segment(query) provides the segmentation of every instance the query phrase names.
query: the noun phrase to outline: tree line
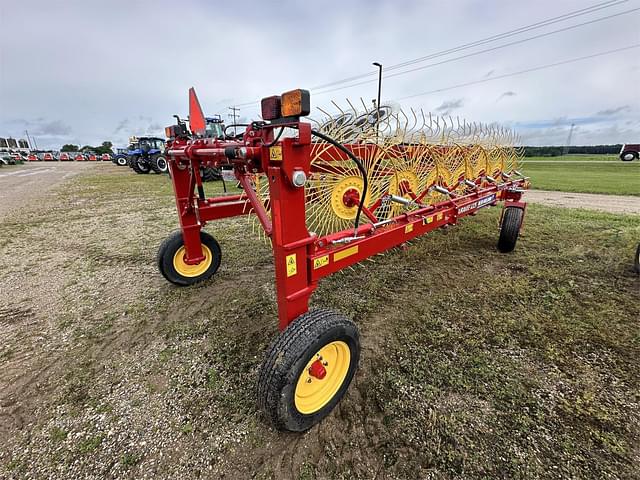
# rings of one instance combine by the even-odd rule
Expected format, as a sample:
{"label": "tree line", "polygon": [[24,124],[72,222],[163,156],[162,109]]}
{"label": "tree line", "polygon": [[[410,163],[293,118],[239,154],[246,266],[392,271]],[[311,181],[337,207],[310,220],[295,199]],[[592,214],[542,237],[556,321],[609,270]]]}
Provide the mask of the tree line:
{"label": "tree line", "polygon": [[618,154],[622,148],[622,144],[613,144],[611,145],[576,146],[564,147],[566,146],[544,146],[540,147],[528,146],[524,146],[524,153],[525,157],[539,156],[546,157],[560,156],[566,154]]}
{"label": "tree line", "polygon": [[94,146],[86,145],[82,147],[78,145],[70,144],[66,144],[61,147],[61,152],[93,152],[97,154],[112,154],[114,153],[112,149],[113,145],[111,141],[105,141],[99,146]]}

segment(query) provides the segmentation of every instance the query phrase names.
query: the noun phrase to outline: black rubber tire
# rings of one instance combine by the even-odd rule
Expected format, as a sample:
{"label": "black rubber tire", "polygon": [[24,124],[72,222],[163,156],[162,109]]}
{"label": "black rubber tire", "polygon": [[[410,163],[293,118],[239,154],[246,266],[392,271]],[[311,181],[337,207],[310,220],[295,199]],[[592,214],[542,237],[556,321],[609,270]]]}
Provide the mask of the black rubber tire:
{"label": "black rubber tire", "polygon": [[640,274],[640,242],[637,247],[634,259],[634,270],[639,276]]}
{"label": "black rubber tire", "polygon": [[[257,400],[260,408],[277,429],[299,432],[307,430],[327,416],[335,407],[345,394],[357,370],[360,354],[360,344],[357,326],[350,320],[339,314],[327,309],[318,309],[303,314],[290,324],[275,340],[270,347],[260,370],[257,387]],[[295,406],[295,389],[299,376],[314,354],[327,344],[339,340],[345,342],[350,349],[350,363],[344,380],[337,392],[326,405],[316,412],[311,414],[300,413]]]}
{"label": "black rubber tire", "polygon": [[200,167],[200,172],[203,183],[204,182],[219,180],[221,179],[221,175],[218,169],[213,167]]}
{"label": "black rubber tire", "polygon": [[628,151],[620,154],[619,158],[623,161],[632,161],[639,158],[639,152]]}
{"label": "black rubber tire", "polygon": [[213,256],[212,262],[209,268],[202,274],[196,277],[186,277],[177,272],[174,266],[173,261],[176,252],[184,245],[182,232],[179,230],[172,233],[163,241],[158,250],[156,261],[159,270],[165,279],[174,284],[180,286],[187,286],[204,281],[212,277],[217,271],[221,262],[221,247],[214,237],[207,233],[202,231],[200,233],[201,242],[209,248]]}
{"label": "black rubber tire", "polygon": [[159,154],[155,156],[155,161],[154,159],[155,164],[159,171],[163,174],[167,174],[169,170],[167,157],[165,155]]}
{"label": "black rubber tire", "polygon": [[151,170],[151,168],[147,162],[143,160],[138,156],[132,156],[130,162],[131,167],[136,173],[141,174],[148,174]]}
{"label": "black rubber tire", "polygon": [[152,155],[154,156],[149,157],[148,164],[150,169],[155,173],[160,174],[161,172],[156,164],[156,155]]}
{"label": "black rubber tire", "polygon": [[498,250],[502,253],[508,253],[514,250],[519,234],[524,214],[524,210],[517,207],[507,207],[504,212],[501,225],[500,234],[497,246]]}
{"label": "black rubber tire", "polygon": [[157,154],[151,157],[149,161],[149,166],[155,173],[160,174],[166,173],[168,169],[168,166],[166,158],[163,155]]}
{"label": "black rubber tire", "polygon": [[119,166],[127,166],[127,158],[125,157],[118,157],[113,161]]}

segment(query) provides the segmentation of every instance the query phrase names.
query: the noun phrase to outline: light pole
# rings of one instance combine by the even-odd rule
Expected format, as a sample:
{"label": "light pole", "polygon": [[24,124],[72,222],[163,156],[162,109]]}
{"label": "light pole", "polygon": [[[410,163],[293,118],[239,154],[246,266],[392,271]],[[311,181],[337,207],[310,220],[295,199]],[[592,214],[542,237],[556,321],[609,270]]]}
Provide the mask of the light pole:
{"label": "light pole", "polygon": [[377,62],[373,62],[373,65],[379,67],[378,84],[378,88],[376,108],[376,116],[375,114],[376,122],[376,143],[378,143],[379,127],[380,111],[381,91],[382,75],[383,67],[381,63]]}

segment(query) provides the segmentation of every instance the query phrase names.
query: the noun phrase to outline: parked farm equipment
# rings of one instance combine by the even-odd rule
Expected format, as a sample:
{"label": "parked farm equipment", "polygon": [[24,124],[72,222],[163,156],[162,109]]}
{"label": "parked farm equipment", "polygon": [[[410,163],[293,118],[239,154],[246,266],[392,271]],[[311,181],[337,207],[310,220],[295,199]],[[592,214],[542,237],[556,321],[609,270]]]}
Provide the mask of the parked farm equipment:
{"label": "parked farm equipment", "polygon": [[[205,127],[203,132],[198,136],[202,138],[221,139],[225,138],[225,127],[224,123],[219,115],[204,118]],[[223,178],[221,169],[213,166],[208,166],[203,164],[199,166],[200,176],[203,182],[207,182],[219,180],[224,180]],[[188,122],[178,116],[180,115],[174,115],[178,126],[188,131],[189,126]]]}
{"label": "parked farm equipment", "polygon": [[111,161],[115,164],[119,166],[127,166],[128,162],[128,157],[127,155],[128,149],[124,148],[117,148],[116,153],[112,156]]}
{"label": "parked farm equipment", "polygon": [[4,165],[8,165],[23,164],[23,159],[21,153],[12,153],[5,151],[4,152],[0,151],[0,166],[4,164]]}
{"label": "parked farm equipment", "polygon": [[164,154],[165,143],[164,139],[153,137],[131,137],[129,149],[127,153],[129,166],[138,174],[145,174],[153,171],[156,173],[166,173],[168,170],[166,158]]}
{"label": "parked farm equipment", "polygon": [[[340,314],[326,309],[308,310],[309,299],[322,278],[429,232],[458,223],[461,218],[476,214],[480,209],[504,202],[498,246],[500,252],[514,250],[527,205],[520,199],[529,182],[516,168],[521,152],[513,146],[516,136],[500,128],[435,119],[420,112],[402,113],[386,107],[360,112],[352,104],[338,115],[329,115],[314,127],[301,119],[310,113],[310,92],[300,89],[262,99],[262,120],[250,123],[240,138],[205,138],[206,122],[193,88],[190,92],[190,133],[182,122],[167,128],[167,152],[181,230],[167,237],[158,250],[157,261],[161,274],[175,285],[186,286],[213,277],[221,263],[221,248],[215,238],[202,230],[208,221],[253,213],[271,243],[274,257],[280,335],[270,347],[258,376],[258,405],[280,430],[305,431],[330,413],[344,395],[357,369],[361,345],[356,324]],[[244,192],[207,198],[200,174],[200,166],[230,166]]]}
{"label": "parked farm equipment", "polygon": [[624,144],[620,151],[619,156],[622,161],[632,161],[636,159],[640,158],[640,144]]}

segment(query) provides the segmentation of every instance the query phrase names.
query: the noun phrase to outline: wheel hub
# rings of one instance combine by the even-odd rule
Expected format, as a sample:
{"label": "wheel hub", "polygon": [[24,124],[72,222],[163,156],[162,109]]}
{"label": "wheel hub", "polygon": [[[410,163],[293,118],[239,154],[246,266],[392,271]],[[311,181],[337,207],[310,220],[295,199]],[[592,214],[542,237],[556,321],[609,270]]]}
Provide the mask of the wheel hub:
{"label": "wheel hub", "polygon": [[359,191],[354,188],[350,188],[344,193],[343,197],[343,201],[344,205],[350,208],[358,205],[360,197]]}
{"label": "wheel hub", "polygon": [[394,195],[403,196],[409,199],[408,193],[412,192],[417,195],[419,194],[419,179],[415,172],[407,170],[401,171],[394,175],[391,182],[389,193]]}
{"label": "wheel hub", "polygon": [[351,358],[349,346],[344,341],[334,341],[324,346],[309,360],[299,376],[295,391],[295,407],[301,414],[312,414],[323,408],[337,393],[344,381],[349,369]]}
{"label": "wheel hub", "polygon": [[[353,220],[357,213],[357,207],[359,203],[363,188],[363,182],[361,177],[349,176],[339,181],[333,188],[331,195],[331,208],[334,214],[340,218],[347,220]],[[366,204],[369,197],[368,193],[364,203]]]}
{"label": "wheel hub", "polygon": [[173,262],[173,266],[178,274],[185,277],[197,277],[205,273],[211,265],[213,261],[213,256],[210,249],[206,245],[202,244],[202,248],[205,259],[197,264],[192,265],[185,262],[186,254],[186,250],[184,246],[179,248],[174,255]]}
{"label": "wheel hub", "polygon": [[309,373],[311,376],[321,380],[325,378],[327,372],[322,363],[320,359],[314,361],[309,369]]}

